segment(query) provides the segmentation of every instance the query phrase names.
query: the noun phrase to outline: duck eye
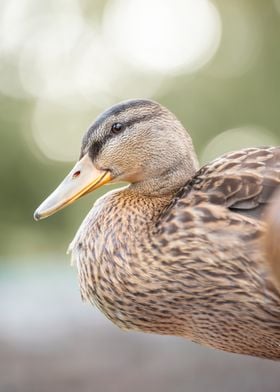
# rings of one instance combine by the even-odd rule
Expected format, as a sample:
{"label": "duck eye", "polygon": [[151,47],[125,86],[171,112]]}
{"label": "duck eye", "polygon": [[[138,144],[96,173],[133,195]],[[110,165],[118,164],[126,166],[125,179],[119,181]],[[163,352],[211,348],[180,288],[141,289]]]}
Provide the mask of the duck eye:
{"label": "duck eye", "polygon": [[111,128],[111,132],[113,133],[117,133],[121,131],[123,128],[123,124],[119,123],[114,123]]}

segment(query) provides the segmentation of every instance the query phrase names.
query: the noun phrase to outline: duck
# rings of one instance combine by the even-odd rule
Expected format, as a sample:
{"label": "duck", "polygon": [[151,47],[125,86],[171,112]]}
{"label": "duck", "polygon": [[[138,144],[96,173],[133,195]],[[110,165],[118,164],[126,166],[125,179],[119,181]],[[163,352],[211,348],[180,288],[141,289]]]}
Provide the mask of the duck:
{"label": "duck", "polygon": [[270,250],[277,242],[279,223],[268,224],[278,212],[275,195],[280,184],[280,147],[255,147],[227,153],[200,168],[191,136],[174,114],[159,103],[146,99],[132,99],[112,106],[96,118],[83,137],[79,160],[67,176],[34,213],[35,220],[46,218],[107,183],[121,183],[121,187],[108,192],[97,200],[79,228],[69,248],[72,261],[77,266],[81,298],[96,306],[115,324],[122,329],[182,337],[205,346],[229,352],[276,360],[280,360],[280,288],[271,265],[280,262],[279,253]]}

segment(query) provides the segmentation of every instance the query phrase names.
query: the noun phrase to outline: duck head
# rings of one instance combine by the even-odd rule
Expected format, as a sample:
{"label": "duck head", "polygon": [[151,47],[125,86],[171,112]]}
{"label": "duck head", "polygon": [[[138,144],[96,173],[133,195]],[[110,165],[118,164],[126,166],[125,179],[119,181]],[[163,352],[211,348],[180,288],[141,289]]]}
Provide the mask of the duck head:
{"label": "duck head", "polygon": [[137,99],[123,102],[113,106],[100,115],[83,136],[80,158],[74,167],[58,187],[39,207],[34,214],[34,218],[38,220],[49,216],[72,203],[82,196],[108,183],[128,181],[132,190],[151,196],[170,194],[175,191],[187,181],[195,172],[197,168],[197,161],[192,142],[190,137],[182,125],[170,111],[154,101]]}

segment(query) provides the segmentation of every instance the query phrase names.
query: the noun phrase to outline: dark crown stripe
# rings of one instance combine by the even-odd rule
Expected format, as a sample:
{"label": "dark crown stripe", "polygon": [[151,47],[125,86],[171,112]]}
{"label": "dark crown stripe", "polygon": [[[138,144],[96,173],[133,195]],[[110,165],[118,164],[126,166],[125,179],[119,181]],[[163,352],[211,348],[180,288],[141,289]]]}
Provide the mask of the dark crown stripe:
{"label": "dark crown stripe", "polygon": [[116,116],[133,108],[137,108],[150,107],[157,105],[152,101],[146,100],[130,100],[113,106],[107,110],[97,117],[94,123],[90,128],[88,132],[90,134],[91,134],[103,124],[108,118]]}

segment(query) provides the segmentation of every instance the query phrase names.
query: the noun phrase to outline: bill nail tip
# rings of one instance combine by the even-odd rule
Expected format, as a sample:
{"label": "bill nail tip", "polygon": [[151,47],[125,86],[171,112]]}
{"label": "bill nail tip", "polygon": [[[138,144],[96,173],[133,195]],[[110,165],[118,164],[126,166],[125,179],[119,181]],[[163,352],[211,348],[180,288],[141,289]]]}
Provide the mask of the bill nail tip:
{"label": "bill nail tip", "polygon": [[33,217],[35,221],[39,221],[40,219],[40,214],[36,211],[35,210]]}

